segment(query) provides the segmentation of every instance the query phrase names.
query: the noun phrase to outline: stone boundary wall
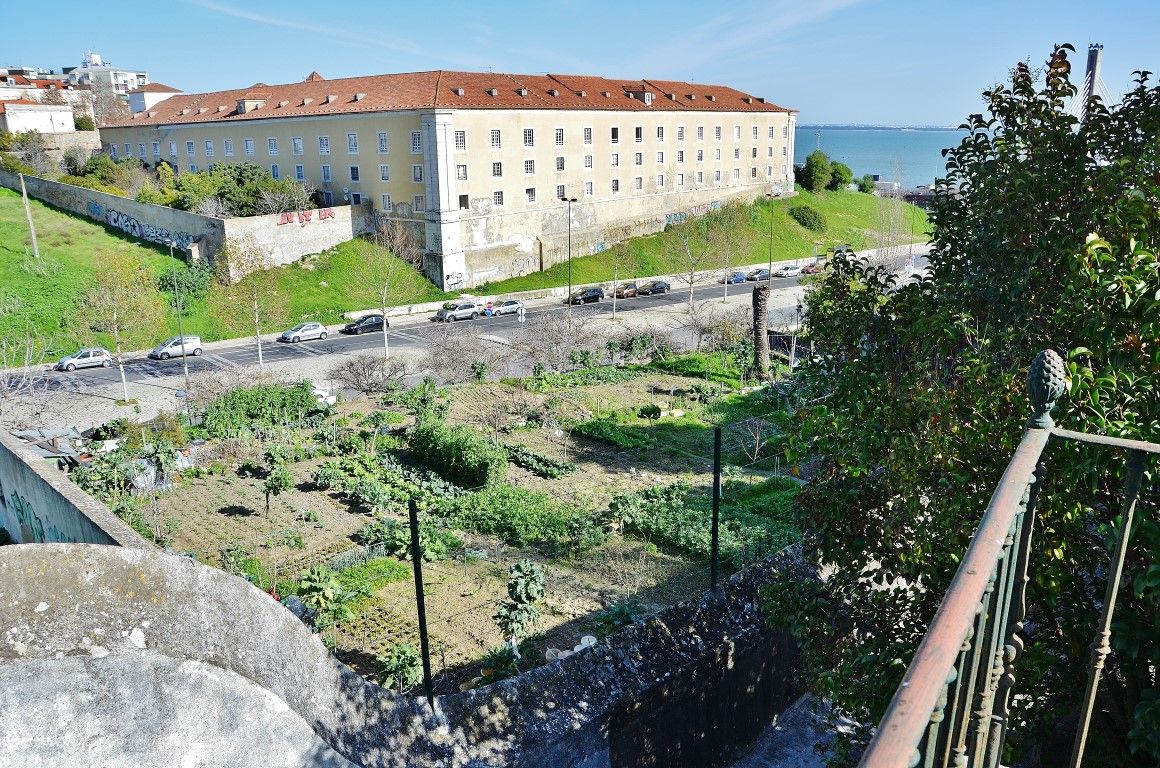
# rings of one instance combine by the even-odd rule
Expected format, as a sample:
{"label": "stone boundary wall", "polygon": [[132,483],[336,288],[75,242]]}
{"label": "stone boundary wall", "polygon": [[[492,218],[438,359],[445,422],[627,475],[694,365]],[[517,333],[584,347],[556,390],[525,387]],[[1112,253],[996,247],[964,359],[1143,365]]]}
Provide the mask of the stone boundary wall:
{"label": "stone boundary wall", "polygon": [[[276,265],[288,264],[304,256],[317,253],[347,241],[369,230],[372,220],[369,206],[340,206],[306,211],[221,219],[137,201],[98,191],[32,176],[24,176],[28,194],[59,208],[103,223],[132,237],[163,245],[173,242],[176,250],[188,252],[192,259],[213,259],[227,242],[253,244],[262,251],[268,263]],[[0,171],[0,184],[19,192],[20,183],[18,174]]]}
{"label": "stone boundary wall", "polygon": [[[150,544],[105,507],[76,486],[61,472],[18,440],[0,429],[0,525],[16,543],[68,542],[115,545],[138,548],[151,548]],[[0,548],[0,558],[6,552]]]}
{"label": "stone boundary wall", "polygon": [[[759,590],[777,570],[794,565],[787,559],[758,565],[726,581],[721,592],[672,608],[646,622],[626,628],[588,650],[483,689],[438,698],[433,713],[423,698],[394,695],[368,682],[334,659],[301,621],[248,582],[186,558],[153,551],[89,545],[7,546],[0,561],[0,674],[24,683],[0,691],[0,704],[19,712],[21,698],[70,697],[69,690],[46,691],[20,669],[71,656],[133,655],[144,668],[157,656],[201,662],[241,676],[277,695],[331,747],[358,765],[388,768],[480,768],[487,766],[586,768],[638,765],[643,748],[656,765],[720,765],[744,749],[798,692],[792,678],[797,655],[787,635],[766,628],[760,614]],[[762,695],[746,699],[753,729],[725,729],[734,742],[696,751],[671,746],[692,743],[706,723],[729,716],[739,695],[737,677],[718,673],[705,678],[705,670],[738,666]],[[659,695],[677,705],[675,694],[693,685],[698,696],[663,722],[666,736],[654,745],[634,741],[637,724],[632,717],[640,702]],[[68,733],[68,722],[39,722],[33,738],[13,740],[30,762],[38,743]],[[128,740],[141,723],[123,722],[125,733],[104,733],[104,740]],[[138,765],[163,765],[170,755],[134,755]],[[181,712],[156,711],[157,721],[180,720]]]}

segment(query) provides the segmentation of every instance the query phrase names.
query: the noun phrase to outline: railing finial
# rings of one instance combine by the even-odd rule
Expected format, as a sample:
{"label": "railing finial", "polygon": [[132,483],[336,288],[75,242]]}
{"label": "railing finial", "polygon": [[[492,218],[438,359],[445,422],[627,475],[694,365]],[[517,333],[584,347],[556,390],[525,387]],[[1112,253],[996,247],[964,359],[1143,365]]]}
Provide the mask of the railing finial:
{"label": "railing finial", "polygon": [[1035,429],[1050,429],[1055,425],[1050,413],[1056,401],[1065,392],[1065,368],[1062,358],[1054,350],[1046,349],[1037,354],[1028,370],[1027,385],[1034,411],[1026,426]]}

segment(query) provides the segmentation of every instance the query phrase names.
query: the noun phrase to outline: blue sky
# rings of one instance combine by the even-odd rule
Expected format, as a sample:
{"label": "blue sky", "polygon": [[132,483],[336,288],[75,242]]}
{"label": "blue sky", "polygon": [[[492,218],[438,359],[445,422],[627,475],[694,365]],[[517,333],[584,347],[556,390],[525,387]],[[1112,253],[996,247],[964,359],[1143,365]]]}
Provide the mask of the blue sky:
{"label": "blue sky", "polygon": [[54,68],[78,64],[85,49],[97,51],[115,65],[148,70],[154,80],[194,92],[300,80],[314,68],[327,77],[435,69],[453,69],[594,74],[624,78],[680,79],[729,85],[801,110],[801,122],[868,123],[890,125],[957,125],[967,113],[981,111],[981,91],[1002,79],[1017,60],[1043,63],[1055,42],[1071,41],[1079,51],[1073,62],[1081,77],[1088,42],[1105,44],[1104,82],[1114,91],[1126,91],[1135,68],[1160,72],[1160,2],[1149,0],[965,2],[942,0],[738,0],[731,2],[582,2],[578,0],[543,0],[533,3],[385,2],[378,0],[251,2],[219,0],[123,0],[97,13],[90,2],[60,0],[52,5],[52,32],[46,34],[44,11],[33,3],[17,3],[3,13],[7,30],[30,29],[27,35],[6,35],[0,63]]}

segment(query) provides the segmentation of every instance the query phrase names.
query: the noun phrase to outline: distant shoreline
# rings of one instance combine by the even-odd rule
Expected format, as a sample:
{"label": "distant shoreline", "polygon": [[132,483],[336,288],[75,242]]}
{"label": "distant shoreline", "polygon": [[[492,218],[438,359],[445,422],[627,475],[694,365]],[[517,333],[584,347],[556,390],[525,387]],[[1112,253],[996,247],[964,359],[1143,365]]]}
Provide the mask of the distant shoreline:
{"label": "distant shoreline", "polygon": [[958,127],[917,125],[898,126],[863,124],[799,124],[795,128],[800,129],[852,130],[886,130],[945,131],[949,132],[958,131]]}

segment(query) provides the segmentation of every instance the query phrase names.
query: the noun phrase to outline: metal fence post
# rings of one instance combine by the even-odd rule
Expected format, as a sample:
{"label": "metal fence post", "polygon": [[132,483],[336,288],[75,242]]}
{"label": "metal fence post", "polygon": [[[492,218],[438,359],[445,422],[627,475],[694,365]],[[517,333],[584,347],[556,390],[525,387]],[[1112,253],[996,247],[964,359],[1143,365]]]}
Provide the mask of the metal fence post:
{"label": "metal fence post", "polygon": [[422,552],[420,544],[417,503],[412,498],[409,503],[409,516],[411,540],[411,552],[415,585],[417,610],[424,679],[425,694],[430,706],[434,711],[433,691],[427,627],[425,613],[425,605],[422,569]]}
{"label": "metal fence post", "polygon": [[712,590],[716,590],[718,582],[719,556],[719,527],[721,484],[721,427],[714,427],[714,459],[712,499],[711,548],[711,570],[710,577]]}

